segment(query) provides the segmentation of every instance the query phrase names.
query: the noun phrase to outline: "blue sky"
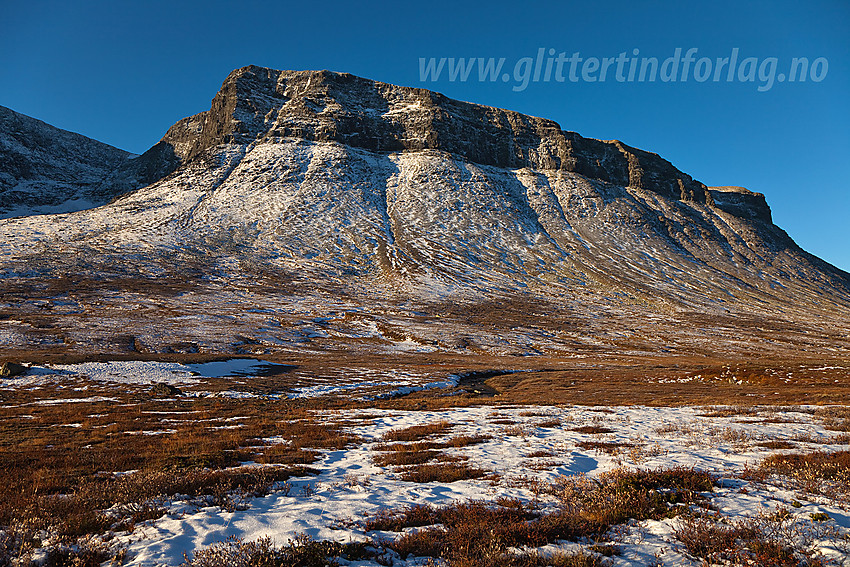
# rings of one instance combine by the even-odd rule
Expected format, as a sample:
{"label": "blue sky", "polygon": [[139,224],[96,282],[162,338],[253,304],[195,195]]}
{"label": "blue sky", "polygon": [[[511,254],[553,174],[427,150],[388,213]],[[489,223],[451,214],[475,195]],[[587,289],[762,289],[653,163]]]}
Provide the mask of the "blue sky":
{"label": "blue sky", "polygon": [[[850,271],[850,195],[850,2],[690,2],[555,2],[548,4],[439,2],[401,3],[337,2],[158,2],[0,2],[0,104],[48,122],[140,154],[156,142],[174,121],[205,109],[230,70],[250,63],[282,69],[332,69],[401,85],[426,87],[459,99],[511,109],[556,120],[564,128],[593,138],[614,139],[660,154],[682,170],[709,185],[741,185],[766,195],[776,221],[805,249]],[[678,48],[699,50],[694,58],[725,58],[737,47],[740,59],[777,57],[776,74],[787,70],[793,57],[826,58],[827,74],[819,81],[775,83],[769,90],[758,92],[763,82],[694,81],[617,82],[610,75],[605,82],[533,82],[517,93],[514,82],[467,80],[420,81],[419,57],[503,57],[510,75],[519,59],[536,56],[539,48],[600,59],[624,53],[665,60]]]}

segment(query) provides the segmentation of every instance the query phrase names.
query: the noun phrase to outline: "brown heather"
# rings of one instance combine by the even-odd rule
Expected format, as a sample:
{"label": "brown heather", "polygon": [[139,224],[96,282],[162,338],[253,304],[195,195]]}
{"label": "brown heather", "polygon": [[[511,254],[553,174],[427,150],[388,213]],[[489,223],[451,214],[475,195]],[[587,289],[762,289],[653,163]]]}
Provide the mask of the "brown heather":
{"label": "brown heather", "polygon": [[439,507],[419,505],[395,511],[385,510],[362,521],[363,529],[399,532],[408,528],[420,528],[412,531],[406,531],[386,544],[404,557],[411,555],[444,558],[451,567],[487,567],[501,565],[601,565],[601,556],[595,553],[547,558],[534,554],[516,555],[509,552],[509,547],[537,547],[559,540],[599,539],[612,526],[633,518],[638,520],[674,516],[688,507],[679,505],[702,501],[703,493],[713,490],[713,479],[709,474],[691,469],[680,468],[649,471],[618,470],[601,476],[597,482],[583,477],[565,477],[545,490],[558,498],[559,504],[555,510],[543,512],[532,503],[524,503],[516,499],[502,498],[491,503],[474,501]]}

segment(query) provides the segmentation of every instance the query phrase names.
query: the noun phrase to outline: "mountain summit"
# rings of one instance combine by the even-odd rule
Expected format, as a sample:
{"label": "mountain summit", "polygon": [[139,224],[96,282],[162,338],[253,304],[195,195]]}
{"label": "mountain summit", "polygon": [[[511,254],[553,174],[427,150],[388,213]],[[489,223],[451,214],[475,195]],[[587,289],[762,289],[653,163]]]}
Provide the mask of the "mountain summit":
{"label": "mountain summit", "polygon": [[[208,110],[179,121],[142,157],[146,176],[124,178],[156,180],[98,208],[74,213],[0,220],[1,281],[26,289],[55,287],[56,278],[74,276],[65,285],[110,305],[110,290],[167,308],[172,315],[166,329],[150,330],[156,309],[121,313],[105,310],[89,330],[103,340],[120,328],[133,349],[161,351],[179,343],[214,352],[284,348],[351,348],[352,343],[377,347],[531,354],[609,349],[613,352],[761,353],[846,346],[850,300],[850,275],[803,251],[773,221],[764,196],[739,187],[706,187],[659,156],[618,142],[587,139],[549,120],[455,100],[424,89],[401,87],[328,71],[281,71],[251,66],[230,73]],[[61,322],[51,336],[77,346],[83,340]],[[805,335],[816,321],[829,321],[830,331],[817,337]],[[739,324],[751,329],[745,341],[734,335]],[[18,328],[18,341],[32,341],[32,333]],[[777,327],[785,338],[766,342]],[[211,304],[226,306],[214,316],[208,311]]]}
{"label": "mountain summit", "polygon": [[[515,169],[561,170],[623,186],[644,188],[674,199],[713,203],[708,188],[675,168],[660,156],[630,147],[618,141],[600,141],[562,130],[556,122],[505,110],[457,101],[428,90],[395,86],[350,75],[323,71],[280,71],[250,66],[235,71],[227,78],[209,110],[180,121],[171,128],[161,142],[171,147],[184,163],[208,149],[223,144],[250,144],[267,143],[286,138],[295,138],[315,142],[334,142],[354,148],[382,152],[437,150],[453,154],[470,163]],[[770,213],[762,196],[743,191],[735,191],[750,208],[749,213],[769,221]]]}

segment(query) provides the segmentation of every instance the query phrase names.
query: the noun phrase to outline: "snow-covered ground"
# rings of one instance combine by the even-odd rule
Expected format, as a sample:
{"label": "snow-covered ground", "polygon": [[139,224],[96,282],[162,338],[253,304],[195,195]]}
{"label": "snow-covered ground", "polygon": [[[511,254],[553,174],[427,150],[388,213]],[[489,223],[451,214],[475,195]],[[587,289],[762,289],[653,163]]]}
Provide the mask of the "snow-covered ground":
{"label": "snow-covered ground", "polygon": [[[364,420],[350,431],[365,441],[344,450],[326,450],[314,467],[322,471],[319,475],[294,479],[288,489],[245,501],[244,510],[230,512],[189,501],[171,501],[168,515],[121,538],[129,545],[128,564],[137,566],[178,565],[186,553],[234,536],[250,541],[267,535],[281,545],[301,534],[344,542],[371,538],[352,521],[379,510],[419,504],[444,505],[469,500],[491,500],[504,495],[530,501],[540,496],[533,481],[551,482],[560,476],[583,474],[594,477],[618,467],[647,468],[686,466],[714,472],[721,480],[710,499],[715,509],[728,518],[755,517],[781,509],[789,510],[800,534],[808,534],[810,545],[836,564],[850,564],[847,557],[850,510],[848,503],[795,491],[776,484],[749,482],[736,477],[744,468],[777,451],[758,445],[771,441],[788,441],[797,451],[846,450],[848,446],[829,442],[836,434],[823,428],[805,407],[768,410],[759,414],[718,416],[708,408],[678,407],[516,407],[483,406],[435,411],[359,410],[318,413],[317,418]],[[445,435],[490,435],[490,441],[447,451],[468,458],[468,464],[497,473],[491,478],[444,483],[416,483],[403,481],[391,467],[380,467],[372,461],[381,438],[387,431],[444,420],[456,425]],[[632,523],[610,534],[621,553],[611,558],[614,566],[658,565],[693,566],[701,564],[683,553],[683,546],[673,536],[676,519]],[[580,448],[579,443],[590,441],[623,443],[614,453]],[[598,426],[611,432],[585,433],[574,430],[583,426]],[[827,514],[830,520],[814,523],[811,514]],[[417,564],[411,557],[407,563],[396,559],[396,565]],[[548,546],[571,550],[576,544]],[[529,457],[546,451],[552,456]],[[366,561],[351,564],[377,565]]]}

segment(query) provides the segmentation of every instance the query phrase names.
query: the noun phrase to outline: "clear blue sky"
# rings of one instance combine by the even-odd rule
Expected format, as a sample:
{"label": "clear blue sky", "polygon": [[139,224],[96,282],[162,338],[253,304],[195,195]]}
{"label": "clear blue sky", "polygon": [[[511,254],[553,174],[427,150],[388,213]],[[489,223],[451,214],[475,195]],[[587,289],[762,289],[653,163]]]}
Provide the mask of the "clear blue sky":
{"label": "clear blue sky", "polygon": [[[459,99],[511,109],[556,120],[564,128],[591,137],[619,140],[658,153],[708,185],[741,185],[766,195],[775,219],[804,248],[850,271],[850,195],[850,2],[725,2],[554,2],[535,7],[516,2],[467,3],[462,1],[409,3],[325,2],[135,2],[98,1],[56,2],[2,0],[0,10],[0,104],[48,122],[140,154],[157,141],[175,120],[206,109],[225,76],[233,69],[252,63],[282,69],[333,69],[401,85],[428,87]],[[641,56],[667,58],[678,48],[699,48],[697,57],[722,58],[738,47],[741,57],[778,57],[778,73],[786,69],[792,57],[826,58],[829,70],[821,82],[777,83],[765,93],[756,88],[764,82],[616,82],[537,82],[516,93],[513,82],[419,81],[419,57],[504,57],[509,73],[520,58],[535,57],[539,47],[589,57],[611,57],[638,49]]]}

